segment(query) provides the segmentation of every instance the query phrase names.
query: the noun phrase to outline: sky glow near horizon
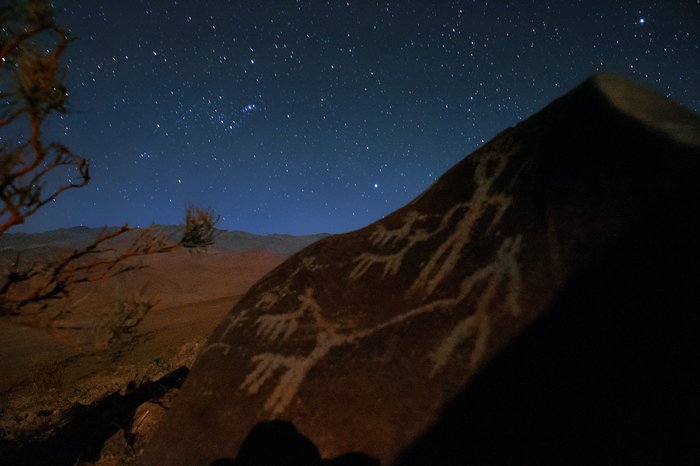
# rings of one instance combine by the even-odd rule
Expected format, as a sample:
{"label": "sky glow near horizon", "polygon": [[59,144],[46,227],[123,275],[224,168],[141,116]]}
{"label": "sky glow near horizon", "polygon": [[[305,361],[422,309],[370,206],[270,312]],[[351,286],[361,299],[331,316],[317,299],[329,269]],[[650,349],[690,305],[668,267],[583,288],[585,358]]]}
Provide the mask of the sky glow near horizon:
{"label": "sky glow near horizon", "polygon": [[49,123],[49,133],[92,161],[90,186],[64,194],[11,233],[75,226],[136,225],[181,223],[186,203],[212,207],[223,216],[219,227],[261,233],[334,233],[360,228],[403,206],[427,188],[443,172],[505,128],[517,124],[597,71],[611,70],[650,87],[699,112],[700,101],[700,3],[696,1],[483,2],[367,1],[95,1],[55,0],[59,22],[78,37],[66,53],[66,80],[70,94],[70,113]]}

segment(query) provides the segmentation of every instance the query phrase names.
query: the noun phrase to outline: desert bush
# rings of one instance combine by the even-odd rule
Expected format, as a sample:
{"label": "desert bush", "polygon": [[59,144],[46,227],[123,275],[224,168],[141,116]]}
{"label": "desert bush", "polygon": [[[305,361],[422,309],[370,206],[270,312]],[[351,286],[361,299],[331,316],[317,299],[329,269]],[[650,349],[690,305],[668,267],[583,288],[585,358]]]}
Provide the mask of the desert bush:
{"label": "desert bush", "polygon": [[151,299],[144,296],[144,290],[124,299],[118,300],[111,311],[105,314],[96,328],[96,341],[98,348],[107,350],[114,360],[119,359],[137,343],[139,338],[137,328],[155,304]]}
{"label": "desert bush", "polygon": [[180,243],[183,247],[188,248],[205,249],[213,244],[216,231],[215,227],[221,216],[216,214],[213,209],[209,208],[205,209],[197,206],[187,205],[185,213],[185,229]]}

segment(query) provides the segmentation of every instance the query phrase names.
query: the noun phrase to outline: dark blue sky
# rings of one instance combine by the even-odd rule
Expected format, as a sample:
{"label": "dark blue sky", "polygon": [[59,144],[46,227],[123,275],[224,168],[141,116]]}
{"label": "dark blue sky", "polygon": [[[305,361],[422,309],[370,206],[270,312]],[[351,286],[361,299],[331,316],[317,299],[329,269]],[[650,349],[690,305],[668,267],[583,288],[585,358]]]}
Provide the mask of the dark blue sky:
{"label": "dark blue sky", "polygon": [[700,1],[392,1],[309,1],[139,0],[99,1],[55,0],[59,21],[77,36],[65,59],[71,114],[50,123],[52,134],[92,161],[92,181],[88,187],[65,194],[14,231],[35,231],[83,224],[91,226],[181,222],[186,202],[212,207],[223,216],[220,227],[262,233],[339,232],[359,228],[404,205],[430,185],[444,171],[506,127],[518,123],[595,72],[603,69],[617,72],[656,89],[696,111],[700,111]]}

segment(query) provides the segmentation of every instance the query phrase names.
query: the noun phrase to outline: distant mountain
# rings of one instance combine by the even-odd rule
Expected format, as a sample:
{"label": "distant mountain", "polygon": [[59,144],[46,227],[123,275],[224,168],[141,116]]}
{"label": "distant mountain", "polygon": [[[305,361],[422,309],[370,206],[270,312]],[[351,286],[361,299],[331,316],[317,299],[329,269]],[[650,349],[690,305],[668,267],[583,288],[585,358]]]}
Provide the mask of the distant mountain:
{"label": "distant mountain", "polygon": [[[74,227],[54,230],[46,232],[29,234],[25,233],[7,233],[0,236],[0,253],[4,250],[17,250],[22,251],[37,248],[74,248],[89,244],[101,233],[114,227],[95,228],[83,227]],[[322,234],[296,236],[279,234],[265,235],[259,235],[238,231],[230,231],[220,230],[217,234],[213,248],[220,250],[236,251],[245,250],[263,250],[286,254],[291,254],[328,235]],[[166,235],[174,241],[178,240],[184,227],[176,225],[154,226],[163,230]],[[133,236],[128,235],[122,239],[132,240]]]}
{"label": "distant mountain", "polygon": [[0,251],[9,249],[18,250],[24,250],[39,247],[75,247],[80,245],[87,244],[95,239],[105,228],[93,228],[78,226],[79,227],[64,228],[38,233],[6,233],[0,236]]}
{"label": "distant mountain", "polygon": [[279,253],[290,254],[294,253],[315,242],[329,235],[321,234],[295,236],[282,234],[261,235],[257,235],[240,231],[223,231],[216,237],[214,247],[226,250],[266,250]]}
{"label": "distant mountain", "polygon": [[[272,435],[265,441],[258,438],[266,420],[288,420],[326,458],[357,451],[380,460],[382,465],[547,464],[691,464],[698,461],[698,347],[700,296],[697,267],[700,258],[698,208],[700,189],[700,117],[672,102],[618,76],[603,74],[592,77],[518,126],[506,130],[444,174],[426,192],[401,209],[360,231],[324,238],[296,254],[252,287],[214,332],[142,460],[145,465],[209,464],[218,459],[233,459],[249,433],[268,450],[294,448]],[[246,457],[233,464],[255,464],[246,445]]]}

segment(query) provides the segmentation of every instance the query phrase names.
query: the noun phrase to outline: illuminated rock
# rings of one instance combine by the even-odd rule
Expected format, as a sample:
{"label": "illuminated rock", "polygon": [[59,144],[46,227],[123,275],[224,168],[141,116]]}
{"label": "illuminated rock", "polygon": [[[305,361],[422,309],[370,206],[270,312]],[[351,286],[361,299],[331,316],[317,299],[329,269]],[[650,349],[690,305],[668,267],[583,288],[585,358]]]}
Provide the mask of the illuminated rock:
{"label": "illuminated rock", "polygon": [[[617,319],[632,317],[623,302],[642,304],[648,300],[627,300],[635,286],[623,280],[617,297],[608,272],[626,273],[619,261],[637,257],[625,247],[637,244],[640,260],[633,276],[680,274],[679,258],[696,265],[699,256],[686,235],[695,228],[700,172],[700,120],[691,112],[622,78],[606,74],[595,76],[516,127],[507,129],[447,172],[417,199],[385,218],[361,230],[322,239],[295,255],[254,285],[212,335],[144,459],[145,465],[207,464],[220,458],[234,458],[250,430],[262,420],[287,420],[316,445],[322,459],[358,451],[389,465],[399,457],[406,464],[464,464],[525,464],[543,457],[547,441],[523,431],[523,438],[542,443],[527,451],[516,439],[501,437],[481,444],[473,441],[483,422],[494,436],[498,430],[486,421],[490,402],[501,423],[508,423],[508,411],[494,405],[512,406],[521,428],[527,430],[527,416],[517,410],[530,402],[520,391],[534,397],[536,384],[522,374],[539,374],[546,392],[556,385],[554,362],[537,366],[548,353],[542,354],[532,336],[542,334],[542,347],[555,354],[563,343],[577,347],[577,342],[553,337],[560,334],[595,342],[590,352],[598,359],[617,348],[601,335],[624,328]],[[532,429],[546,416],[543,410],[571,409],[559,391],[548,408],[544,400],[535,400]],[[650,309],[641,309],[640,332],[650,332],[649,341],[659,345],[667,337],[672,348],[674,335],[656,335]],[[648,302],[658,306],[671,283],[664,280],[640,281],[651,294]],[[598,366],[574,351],[571,359],[589,372]],[[693,297],[690,288],[680,287],[680,307]],[[592,308],[568,301],[585,299],[589,288]],[[494,454],[508,450],[511,441],[518,456]],[[558,329],[561,322],[576,322],[580,327]],[[470,400],[472,383],[482,406]],[[607,381],[633,387],[637,380]],[[671,305],[660,313],[686,312]],[[640,344],[635,338],[619,338],[621,343]],[[600,363],[609,378],[614,370]],[[610,396],[623,396],[614,386]],[[670,250],[647,254],[656,247]],[[490,386],[495,397],[483,395]],[[522,367],[516,364],[522,347]],[[587,430],[586,442],[596,436]],[[661,359],[673,357],[659,350]],[[666,222],[659,230],[656,218]],[[595,372],[582,379],[595,380]],[[649,290],[654,282],[662,289]]]}

